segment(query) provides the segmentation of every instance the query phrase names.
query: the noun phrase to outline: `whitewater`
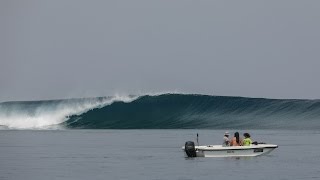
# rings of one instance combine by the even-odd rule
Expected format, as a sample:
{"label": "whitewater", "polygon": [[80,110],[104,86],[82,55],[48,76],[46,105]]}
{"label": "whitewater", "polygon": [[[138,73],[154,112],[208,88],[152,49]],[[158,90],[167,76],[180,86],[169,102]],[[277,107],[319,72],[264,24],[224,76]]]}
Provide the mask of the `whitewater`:
{"label": "whitewater", "polygon": [[37,101],[7,102],[0,103],[0,125],[1,129],[306,129],[320,129],[320,100],[274,99],[218,96],[190,94],[168,93],[163,94],[143,95],[132,95],[124,96],[118,95],[106,97]]}

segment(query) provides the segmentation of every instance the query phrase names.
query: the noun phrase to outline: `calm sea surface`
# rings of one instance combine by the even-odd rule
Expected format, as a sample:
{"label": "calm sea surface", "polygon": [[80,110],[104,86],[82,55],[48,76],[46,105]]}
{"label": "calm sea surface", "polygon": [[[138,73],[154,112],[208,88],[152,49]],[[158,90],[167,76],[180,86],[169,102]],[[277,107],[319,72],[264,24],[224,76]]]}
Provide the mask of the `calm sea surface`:
{"label": "calm sea surface", "polygon": [[[148,179],[164,179],[169,180],[182,179],[222,179],[226,180],[275,179],[279,180],[284,179],[320,179],[320,131],[254,130],[250,131],[253,141],[265,142],[279,145],[279,148],[267,155],[248,158],[185,158],[181,148],[187,140],[195,141],[197,132],[199,135],[199,144],[221,144],[224,132],[220,130],[50,130],[46,131],[34,130],[30,131],[18,130],[0,130],[0,179],[25,180],[64,179],[108,179],[112,180],[121,179],[133,179],[137,180]],[[239,131],[241,135],[245,131]],[[230,134],[234,132],[229,130]]]}

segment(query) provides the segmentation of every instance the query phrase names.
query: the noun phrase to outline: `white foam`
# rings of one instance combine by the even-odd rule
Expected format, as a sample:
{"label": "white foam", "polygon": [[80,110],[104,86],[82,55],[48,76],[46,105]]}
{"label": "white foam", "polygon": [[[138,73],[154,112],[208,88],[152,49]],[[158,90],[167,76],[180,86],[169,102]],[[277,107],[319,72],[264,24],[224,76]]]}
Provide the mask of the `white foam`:
{"label": "white foam", "polygon": [[10,129],[47,129],[54,125],[58,125],[64,122],[69,119],[69,116],[75,115],[79,115],[88,111],[92,109],[99,108],[109,105],[116,101],[129,102],[136,100],[140,96],[134,96],[120,95],[116,94],[115,96],[101,99],[97,98],[92,98],[77,102],[78,103],[67,101],[69,100],[62,101],[56,106],[45,105],[34,107],[36,108],[32,110],[32,114],[25,111],[18,107],[12,106],[9,109],[5,108],[0,109],[0,125]]}

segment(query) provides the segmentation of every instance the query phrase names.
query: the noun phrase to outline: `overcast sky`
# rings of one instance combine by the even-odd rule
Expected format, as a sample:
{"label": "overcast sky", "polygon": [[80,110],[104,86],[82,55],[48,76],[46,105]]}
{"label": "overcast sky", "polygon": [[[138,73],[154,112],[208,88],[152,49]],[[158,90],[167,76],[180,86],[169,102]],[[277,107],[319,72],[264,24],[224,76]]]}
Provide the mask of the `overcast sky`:
{"label": "overcast sky", "polygon": [[320,1],[316,0],[253,0],[249,1],[179,0],[68,0],[0,0],[0,101],[47,99],[112,95],[116,93],[125,94],[138,94],[148,92],[160,92],[171,91],[217,95],[280,98],[297,98],[320,99]]}

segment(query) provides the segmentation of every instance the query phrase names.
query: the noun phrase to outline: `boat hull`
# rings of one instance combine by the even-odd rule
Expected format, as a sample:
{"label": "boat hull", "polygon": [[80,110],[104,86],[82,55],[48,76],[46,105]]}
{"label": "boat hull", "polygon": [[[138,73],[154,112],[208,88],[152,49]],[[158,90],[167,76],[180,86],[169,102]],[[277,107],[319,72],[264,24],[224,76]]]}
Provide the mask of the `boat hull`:
{"label": "boat hull", "polygon": [[220,145],[199,146],[195,146],[196,153],[196,157],[251,157],[258,156],[269,153],[279,146],[271,144],[257,144],[259,145],[241,146],[234,146],[224,147]]}

